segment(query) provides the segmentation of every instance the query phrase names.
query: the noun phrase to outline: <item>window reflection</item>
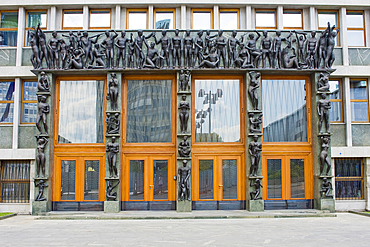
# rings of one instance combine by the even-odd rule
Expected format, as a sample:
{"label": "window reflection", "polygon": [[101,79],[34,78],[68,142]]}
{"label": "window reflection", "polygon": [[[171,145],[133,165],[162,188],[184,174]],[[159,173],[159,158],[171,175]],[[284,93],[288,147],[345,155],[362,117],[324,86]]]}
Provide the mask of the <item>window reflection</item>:
{"label": "window reflection", "polygon": [[267,177],[268,184],[268,189],[267,187],[268,196],[267,194],[268,199],[282,198],[282,184],[281,163],[281,159],[268,159],[267,162],[267,173],[268,179]]}
{"label": "window reflection", "polygon": [[201,30],[212,29],[213,27],[213,26],[211,22],[212,18],[211,13],[210,11],[194,11],[192,14],[192,29],[203,29]]}
{"label": "window reflection", "polygon": [[223,189],[223,199],[237,199],[237,160],[233,159],[235,160],[222,160],[222,169]]}
{"label": "window reflection", "polygon": [[290,180],[291,194],[291,198],[305,198],[305,186],[304,165],[304,159],[291,159],[290,162]]}
{"label": "window reflection", "polygon": [[306,101],[305,80],[262,80],[262,98],[263,120],[263,142],[307,142],[307,118]]}
{"label": "window reflection", "polygon": [[275,11],[273,10],[256,10],[255,17],[256,24],[255,22],[256,29],[257,28],[268,27],[272,28],[276,28],[276,24]]}
{"label": "window reflection", "polygon": [[144,200],[144,160],[131,160],[130,163],[130,200]]}
{"label": "window reflection", "polygon": [[138,12],[129,11],[128,14],[128,29],[147,29],[147,13],[146,11],[142,11]]}
{"label": "window reflection", "polygon": [[199,199],[213,199],[213,188],[214,190],[213,181],[213,160],[199,160]]}
{"label": "window reflection", "polygon": [[195,132],[196,142],[240,142],[240,113],[239,80],[195,80],[195,91],[197,94],[195,98]]}
{"label": "window reflection", "polygon": [[168,198],[168,160],[154,160],[153,163],[153,183],[154,187],[153,192],[153,199],[156,200],[167,200]]}
{"label": "window reflection", "polygon": [[284,10],[283,15],[283,26],[284,28],[289,27],[302,28],[302,14],[300,10]]}
{"label": "window reflection", "polygon": [[350,82],[350,87],[351,109],[351,120],[354,121],[368,121],[368,104],[367,85],[367,81],[365,80],[357,80],[351,79]]}
{"label": "window reflection", "polygon": [[63,28],[82,28],[83,26],[83,14],[82,10],[75,10],[71,11],[64,11],[63,20]]}
{"label": "window reflection", "polygon": [[110,10],[91,10],[90,15],[90,28],[101,28],[103,27],[110,28],[111,25]]}
{"label": "window reflection", "polygon": [[163,11],[160,12],[156,12],[155,15],[155,29],[174,29],[174,12],[172,11],[167,11],[169,12]]}
{"label": "window reflection", "polygon": [[85,163],[85,175],[84,196],[84,200],[98,200],[99,198],[99,161],[97,160],[94,161],[90,160],[86,160]]}
{"label": "window reflection", "polygon": [[221,11],[220,14],[220,29],[227,30],[232,30],[237,29],[239,28],[238,17],[238,12]]}
{"label": "window reflection", "polygon": [[338,122],[342,121],[342,96],[340,84],[340,81],[329,81],[330,89],[329,87],[330,92],[329,96],[331,103],[330,117],[330,121],[334,121]]}
{"label": "window reflection", "polygon": [[76,165],[76,161],[74,160],[69,160],[71,161],[66,160],[62,160],[61,169],[61,200],[75,200],[75,185]]}

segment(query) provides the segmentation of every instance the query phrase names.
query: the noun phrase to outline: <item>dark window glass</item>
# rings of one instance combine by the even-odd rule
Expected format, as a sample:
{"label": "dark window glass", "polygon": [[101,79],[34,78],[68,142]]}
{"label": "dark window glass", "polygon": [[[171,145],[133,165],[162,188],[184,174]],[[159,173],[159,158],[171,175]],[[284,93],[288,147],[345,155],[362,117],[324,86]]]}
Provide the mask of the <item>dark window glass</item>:
{"label": "dark window glass", "polygon": [[341,200],[359,200],[363,199],[363,166],[362,159],[346,158],[341,159],[335,159],[335,194],[336,199]]}
{"label": "dark window glass", "polygon": [[268,196],[267,194],[268,199],[282,198],[282,184],[281,163],[281,159],[268,159],[267,161],[268,189],[267,187]]}
{"label": "dark window glass", "polygon": [[131,160],[130,163],[130,200],[144,200],[144,160]]}
{"label": "dark window glass", "polygon": [[222,168],[223,188],[223,199],[237,199],[237,160],[222,160]]}
{"label": "dark window glass", "polygon": [[99,161],[92,161],[88,160],[86,161],[85,162],[85,182],[84,187],[85,185],[84,192],[84,200],[98,200],[99,198]]}
{"label": "dark window glass", "polygon": [[304,166],[304,159],[291,159],[290,162],[290,176],[291,194],[291,198],[305,198],[305,187]]}
{"label": "dark window glass", "polygon": [[1,191],[0,198],[0,202],[5,203],[29,203],[30,187],[30,165],[29,161],[19,160],[13,160],[11,161],[2,161],[0,167],[1,172],[0,177],[1,175],[0,185]]}
{"label": "dark window glass", "polygon": [[72,160],[73,161],[64,161],[66,160],[62,161],[61,170],[61,200],[75,200],[75,185],[76,165],[76,161]]}
{"label": "dark window glass", "polygon": [[168,161],[166,160],[154,160],[153,163],[153,183],[154,187],[153,192],[153,199],[156,200],[167,200],[168,198]]}
{"label": "dark window glass", "polygon": [[213,160],[199,160],[199,199],[213,199],[213,189],[214,191],[213,182]]}

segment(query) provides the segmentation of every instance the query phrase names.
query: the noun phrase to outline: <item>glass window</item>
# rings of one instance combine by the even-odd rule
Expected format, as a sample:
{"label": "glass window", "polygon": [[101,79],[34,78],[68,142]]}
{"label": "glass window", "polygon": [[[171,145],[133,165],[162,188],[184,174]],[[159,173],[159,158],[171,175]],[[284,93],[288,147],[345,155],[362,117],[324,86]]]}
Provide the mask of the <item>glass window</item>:
{"label": "glass window", "polygon": [[22,119],[21,123],[34,123],[36,122],[37,112],[37,94],[36,96],[37,88],[37,81],[25,81],[23,82],[22,101]]}
{"label": "glass window", "polygon": [[83,11],[81,10],[64,10],[63,15],[63,29],[82,29],[83,27]]}
{"label": "glass window", "polygon": [[192,9],[191,15],[192,13],[191,25],[191,29],[200,29],[202,30],[213,29],[213,10],[211,9]]}
{"label": "glass window", "polygon": [[110,10],[90,10],[89,25],[89,29],[96,29],[105,28],[110,29],[111,25],[111,19]]}
{"label": "glass window", "polygon": [[237,199],[237,160],[233,159],[234,160],[222,160],[222,170],[223,190],[223,199]]}
{"label": "glass window", "polygon": [[340,159],[335,159],[335,198],[338,200],[359,200],[363,199],[363,159],[353,158],[344,158]]}
{"label": "glass window", "polygon": [[15,82],[13,81],[0,81],[0,123],[12,123],[13,121],[14,100],[14,96]]}
{"label": "glass window", "polygon": [[135,143],[172,142],[172,80],[127,80],[127,114],[126,139],[127,143]]}
{"label": "glass window", "polygon": [[85,163],[85,173],[84,194],[84,200],[98,200],[99,198],[99,161],[97,160],[86,160]]}
{"label": "glass window", "polygon": [[291,198],[305,198],[305,185],[304,164],[304,159],[290,159],[290,180]]}
{"label": "glass window", "polygon": [[163,9],[155,9],[154,20],[155,29],[174,29],[175,27],[175,9],[171,9],[167,10]]}
{"label": "glass window", "polygon": [[130,160],[130,200],[144,200],[144,160]]}
{"label": "glass window", "polygon": [[61,171],[61,200],[75,200],[75,194],[76,190],[75,186],[76,168],[76,161],[74,160],[62,160]]}
{"label": "glass window", "polygon": [[17,38],[18,18],[18,12],[16,11],[13,12],[9,11],[10,12],[5,11],[1,12],[0,10],[0,46],[17,46]]}
{"label": "glass window", "polygon": [[341,80],[330,80],[329,83],[330,88],[329,86],[330,93],[329,98],[331,102],[330,119],[331,122],[341,122],[343,121],[342,112],[342,106],[343,108],[342,99]]}
{"label": "glass window", "polygon": [[196,94],[195,101],[195,114],[194,118],[195,124],[195,138],[196,142],[240,142],[241,140],[240,100],[240,80],[214,79],[216,80],[195,80],[195,90]]}
{"label": "glass window", "polygon": [[272,29],[276,29],[276,14],[275,10],[256,10],[255,15],[255,27],[258,29],[267,28]]}
{"label": "glass window", "polygon": [[127,12],[127,29],[147,29],[148,27],[147,14],[148,16],[147,9],[137,10],[132,10],[128,9]]}
{"label": "glass window", "polygon": [[365,46],[365,35],[364,22],[363,13],[362,11],[350,12],[352,11],[347,11],[346,20],[347,18],[347,28],[348,46]]}
{"label": "glass window", "polygon": [[20,160],[4,161],[6,160],[0,162],[0,172],[1,170],[0,179],[0,190],[1,188],[0,201],[2,203],[29,203],[30,187],[30,162],[26,160]]}
{"label": "glass window", "polygon": [[25,45],[28,46],[29,46],[29,40],[30,38],[27,31],[28,29],[35,27],[36,29],[39,23],[42,30],[46,30],[47,28],[47,11],[45,10],[41,10],[39,11],[27,11],[26,15],[26,19],[25,38],[26,36]]}
{"label": "glass window", "polygon": [[[319,10],[318,13],[318,20],[319,30],[324,30],[327,28],[328,22],[329,22],[331,26],[335,25],[338,29],[339,28],[338,19],[338,12],[334,10]],[[339,46],[339,35],[337,35],[335,41],[335,46]]]}
{"label": "glass window", "polygon": [[284,10],[283,13],[283,25],[284,29],[291,29],[289,28],[301,29],[303,28],[302,15],[302,11],[300,10]]}
{"label": "glass window", "polygon": [[368,97],[367,80],[355,79],[351,79],[350,82],[351,114],[351,120],[357,122],[366,122],[369,120],[368,117]]}
{"label": "glass window", "polygon": [[277,199],[282,198],[282,173],[281,168],[282,170],[281,163],[282,163],[281,159],[267,159],[267,173],[268,179],[267,177],[268,182],[267,187],[267,198],[270,199]]}
{"label": "glass window", "polygon": [[214,198],[214,194],[213,192],[214,188],[213,183],[213,175],[214,171],[213,160],[199,160],[199,199],[212,199]]}
{"label": "glass window", "polygon": [[225,30],[232,30],[239,29],[240,27],[239,14],[239,10],[222,10],[221,8],[219,18],[219,28]]}
{"label": "glass window", "polygon": [[263,121],[263,142],[307,142],[307,114],[305,80],[262,80],[262,99]]}
{"label": "glass window", "polygon": [[58,143],[103,143],[104,128],[104,81],[91,80],[87,81],[81,81],[60,81],[59,117]]}
{"label": "glass window", "polygon": [[154,187],[153,194],[153,199],[156,200],[167,200],[168,198],[168,160],[154,160],[153,163],[153,183]]}

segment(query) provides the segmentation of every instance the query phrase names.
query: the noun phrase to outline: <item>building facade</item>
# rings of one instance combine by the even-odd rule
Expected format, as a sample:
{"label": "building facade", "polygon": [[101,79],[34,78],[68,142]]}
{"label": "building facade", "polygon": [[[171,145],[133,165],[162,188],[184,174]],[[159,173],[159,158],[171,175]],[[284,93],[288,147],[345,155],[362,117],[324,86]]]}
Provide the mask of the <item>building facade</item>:
{"label": "building facade", "polygon": [[[124,210],[161,210],[242,209],[253,210],[312,208],[336,210],[369,209],[370,158],[369,81],[370,3],[361,0],[356,3],[315,1],[278,2],[274,1],[245,2],[233,1],[216,4],[210,1],[194,2],[173,1],[169,4],[162,1],[111,2],[104,4],[94,1],[87,4],[75,2],[58,3],[49,1],[1,2],[0,45],[0,116],[0,211],[38,213],[53,210],[102,210],[109,212]],[[329,93],[330,107],[330,132],[326,127],[325,115],[319,116],[328,104],[323,93]],[[317,45],[312,56],[320,62],[309,60],[311,31],[316,31]],[[335,49],[329,52],[327,27],[328,21],[337,35],[332,37]],[[236,53],[231,49],[232,30],[236,30]],[[281,32],[281,50],[275,40]],[[331,67],[328,53],[336,57]],[[143,42],[142,56],[136,45]],[[243,56],[243,45],[248,47]],[[326,197],[324,190],[331,187]],[[326,42],[320,49],[320,40]]]}

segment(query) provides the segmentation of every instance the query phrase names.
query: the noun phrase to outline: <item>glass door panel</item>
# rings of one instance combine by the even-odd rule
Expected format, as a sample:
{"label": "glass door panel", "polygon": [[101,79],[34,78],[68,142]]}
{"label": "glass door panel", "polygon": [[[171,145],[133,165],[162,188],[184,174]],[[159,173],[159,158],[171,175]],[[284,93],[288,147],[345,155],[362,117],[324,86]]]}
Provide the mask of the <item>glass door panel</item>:
{"label": "glass door panel", "polygon": [[152,194],[153,192],[153,200],[167,200],[168,198],[168,160],[153,160],[153,182],[154,188]]}
{"label": "glass door panel", "polygon": [[214,197],[214,185],[213,181],[214,165],[214,161],[212,160],[199,160],[199,199],[213,199]]}
{"label": "glass door panel", "polygon": [[98,200],[99,198],[99,161],[97,160],[85,160],[85,173],[84,196],[84,200]]}
{"label": "glass door panel", "polygon": [[267,198],[270,199],[282,198],[282,173],[281,169],[282,161],[281,159],[267,159],[267,180],[268,184],[267,189]]}
{"label": "glass door panel", "polygon": [[130,191],[129,196],[130,200],[144,200],[144,160],[130,160]]}
{"label": "glass door panel", "polygon": [[304,159],[290,159],[290,188],[291,198],[305,198],[305,174],[304,170],[305,164]]}
{"label": "glass door panel", "polygon": [[75,200],[75,196],[76,192],[75,190],[76,186],[76,178],[75,180],[76,174],[76,160],[62,160],[61,163],[61,194],[60,199],[63,200]]}
{"label": "glass door panel", "polygon": [[236,158],[231,160],[222,160],[222,175],[223,199],[237,199],[237,162]]}

